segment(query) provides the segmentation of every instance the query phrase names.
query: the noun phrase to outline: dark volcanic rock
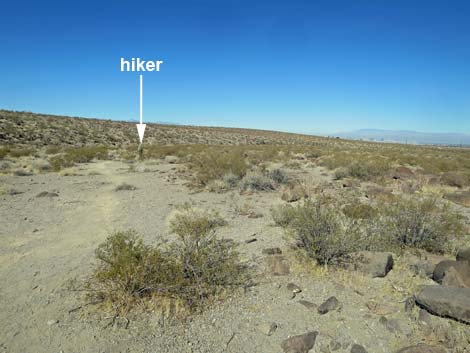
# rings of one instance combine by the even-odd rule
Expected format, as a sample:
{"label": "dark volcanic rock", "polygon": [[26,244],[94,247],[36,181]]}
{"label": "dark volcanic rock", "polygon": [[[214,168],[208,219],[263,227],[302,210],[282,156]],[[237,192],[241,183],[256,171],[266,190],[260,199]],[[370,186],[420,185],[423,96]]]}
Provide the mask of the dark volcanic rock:
{"label": "dark volcanic rock", "polygon": [[284,352],[285,353],[308,353],[314,346],[316,338],[318,334],[317,330],[312,332],[309,332],[305,334],[300,335],[291,337],[285,340],[280,344]]}
{"label": "dark volcanic rock", "polygon": [[380,252],[360,251],[362,252],[357,252],[351,255],[351,258],[353,262],[354,269],[364,273],[368,274],[372,277],[385,277],[388,273],[393,267],[393,257],[391,253],[385,252]]}
{"label": "dark volcanic rock", "polygon": [[444,286],[448,286],[466,288],[470,288],[470,271],[464,272],[462,273],[458,271],[455,267],[450,267],[444,274],[444,276],[441,284]]}
{"label": "dark volcanic rock", "polygon": [[447,287],[435,285],[427,285],[422,288],[421,292],[417,295],[416,300],[417,304],[433,314],[445,317],[449,317],[459,321],[465,322],[470,324],[470,288]]}
{"label": "dark volcanic rock", "polygon": [[[444,278],[449,272],[450,268],[454,268],[455,270],[464,282],[470,284],[470,262],[466,261],[445,260],[437,264],[435,270],[434,268],[433,277],[434,281],[439,282],[437,283],[442,283]],[[454,271],[450,271],[451,275]]]}
{"label": "dark volcanic rock", "polygon": [[339,309],[341,306],[341,305],[337,298],[333,296],[329,298],[326,301],[318,307],[318,313],[322,315],[327,313],[331,311]]}
{"label": "dark volcanic rock", "polygon": [[459,261],[470,261],[470,248],[465,248],[467,249],[460,249],[457,253],[456,260]]}

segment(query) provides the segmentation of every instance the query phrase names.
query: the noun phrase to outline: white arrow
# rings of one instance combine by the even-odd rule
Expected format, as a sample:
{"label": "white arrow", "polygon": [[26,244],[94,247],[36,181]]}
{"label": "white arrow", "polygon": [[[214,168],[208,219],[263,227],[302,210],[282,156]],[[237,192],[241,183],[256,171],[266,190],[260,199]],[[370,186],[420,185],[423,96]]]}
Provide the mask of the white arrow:
{"label": "white arrow", "polygon": [[141,145],[144,137],[144,135],[146,126],[147,125],[142,123],[143,109],[143,77],[144,76],[140,75],[140,123],[138,124],[136,124],[140,141]]}

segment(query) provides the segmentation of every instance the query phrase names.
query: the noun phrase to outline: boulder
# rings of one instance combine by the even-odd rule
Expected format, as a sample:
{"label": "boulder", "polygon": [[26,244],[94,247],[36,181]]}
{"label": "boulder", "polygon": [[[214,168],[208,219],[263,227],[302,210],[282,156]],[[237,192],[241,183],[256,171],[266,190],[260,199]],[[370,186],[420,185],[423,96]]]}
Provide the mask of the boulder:
{"label": "boulder", "polygon": [[464,261],[444,260],[437,264],[434,270],[433,275],[433,280],[439,283],[442,283],[444,277],[450,268],[454,268],[459,275],[461,276],[464,281],[470,283],[470,262]]}
{"label": "boulder", "polygon": [[466,248],[458,250],[456,257],[456,260],[459,261],[470,261],[470,248]]}
{"label": "boulder", "polygon": [[436,346],[432,346],[424,344],[420,344],[418,345],[405,347],[395,352],[398,353],[447,353],[446,350],[440,347]]}
{"label": "boulder", "polygon": [[416,297],[416,303],[431,313],[437,315],[445,317],[449,317],[461,322],[470,323],[470,288],[447,287],[435,285],[423,285],[421,292]]}
{"label": "boulder", "polygon": [[415,256],[411,261],[410,268],[415,274],[424,276],[429,278],[433,278],[434,270],[437,264],[441,262],[449,259],[443,256],[427,254],[424,258],[419,258]]}
{"label": "boulder", "polygon": [[268,273],[277,276],[281,276],[288,275],[290,271],[290,269],[289,265],[283,256],[279,255],[274,255],[272,256],[268,256],[266,259],[266,269]]}
{"label": "boulder", "polygon": [[340,303],[336,297],[333,296],[329,298],[323,303],[318,307],[318,313],[322,315],[334,310],[337,310],[341,308],[341,304]]}
{"label": "boulder", "polygon": [[454,267],[449,267],[451,268],[447,269],[442,280],[442,285],[445,286],[449,286],[465,288],[470,288],[470,276],[462,274]]}
{"label": "boulder", "polygon": [[393,257],[391,253],[385,252],[379,252],[362,251],[351,254],[352,263],[355,270],[369,275],[372,277],[385,277],[388,273],[393,267]]}
{"label": "boulder", "polygon": [[414,177],[414,174],[411,169],[401,166],[395,169],[392,176],[394,180],[395,179],[398,179],[403,180],[410,179]]}
{"label": "boulder", "polygon": [[314,347],[315,341],[318,334],[318,331],[313,331],[304,334],[291,337],[285,340],[281,343],[281,347],[284,353],[307,353]]}

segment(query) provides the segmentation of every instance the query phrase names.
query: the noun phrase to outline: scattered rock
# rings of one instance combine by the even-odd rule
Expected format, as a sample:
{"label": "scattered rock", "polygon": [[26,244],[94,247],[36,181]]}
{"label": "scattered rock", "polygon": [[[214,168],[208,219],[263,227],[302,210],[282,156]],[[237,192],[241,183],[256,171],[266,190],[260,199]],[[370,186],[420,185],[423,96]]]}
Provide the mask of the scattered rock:
{"label": "scattered rock", "polygon": [[459,261],[470,261],[470,248],[465,248],[467,249],[462,249],[458,250],[456,257],[456,260]]}
{"label": "scattered rock", "polygon": [[420,258],[414,257],[416,259],[411,263],[410,268],[414,273],[418,275],[422,275],[429,278],[433,278],[433,273],[437,264],[443,261],[448,260],[448,258],[438,255],[427,254],[424,258]]}
{"label": "scattered rock", "polygon": [[293,283],[288,283],[286,287],[288,290],[294,293],[300,293],[302,291],[300,287],[297,285]]}
{"label": "scattered rock", "polygon": [[289,265],[287,261],[283,256],[279,255],[275,255],[271,256],[266,257],[266,268],[267,272],[273,275],[278,276],[288,275],[290,271],[290,269]]}
{"label": "scattered rock", "polygon": [[417,296],[416,299],[417,304],[424,308],[431,313],[441,316],[450,318],[470,324],[470,288],[447,287],[435,285],[425,285]]}
{"label": "scattered rock", "polygon": [[353,344],[352,348],[351,346],[351,351],[349,352],[354,353],[367,353],[367,350],[362,346],[358,344]]}
{"label": "scattered rock", "polygon": [[431,326],[432,324],[432,316],[424,309],[420,309],[418,316],[418,321],[423,324]]}
{"label": "scattered rock", "polygon": [[130,191],[138,189],[134,186],[126,183],[123,183],[119,185],[115,188],[115,191]]}
{"label": "scattered rock", "polygon": [[463,191],[452,193],[448,193],[443,195],[444,198],[453,202],[457,204],[459,204],[463,206],[470,207],[470,190],[465,190],[467,191]]}
{"label": "scattered rock", "polygon": [[257,241],[257,238],[251,238],[246,240],[245,241],[246,244],[252,243]]}
{"label": "scattered rock", "polygon": [[401,333],[402,331],[399,324],[398,320],[394,319],[387,319],[387,318],[383,316],[379,318],[379,323],[383,325],[389,332],[394,333]]}
{"label": "scattered rock", "polygon": [[392,179],[396,179],[405,180],[410,179],[414,177],[414,174],[411,169],[401,166],[395,169],[392,176],[394,178]]}
{"label": "scattered rock", "polygon": [[253,219],[262,218],[263,216],[263,214],[255,211],[251,211],[247,216],[248,218]]}
{"label": "scattered rock", "polygon": [[300,335],[291,337],[285,340],[280,344],[284,352],[285,353],[308,353],[314,346],[316,338],[318,334],[317,330],[312,332],[309,332],[305,334]]}
{"label": "scattered rock", "polygon": [[470,283],[470,262],[465,261],[444,260],[437,264],[435,269],[433,273],[433,280],[439,283],[442,283],[444,277],[447,271],[452,267],[453,267],[466,283]]}
{"label": "scattered rock", "polygon": [[41,197],[58,197],[59,195],[57,193],[53,192],[43,191],[36,195],[36,197],[40,198]]}
{"label": "scattered rock", "polygon": [[334,310],[338,310],[341,308],[341,304],[340,303],[336,297],[332,296],[333,297],[328,298],[325,302],[318,307],[318,313],[322,315]]}
{"label": "scattered rock", "polygon": [[268,336],[271,336],[276,330],[278,326],[276,323],[272,322],[265,322],[257,325],[257,330],[262,333]]}
{"label": "scattered rock", "polygon": [[276,247],[272,248],[266,248],[262,250],[262,254],[269,255],[278,255],[282,254],[282,252],[280,248]]}
{"label": "scattered rock", "polygon": [[385,252],[379,252],[361,251],[361,252],[352,253],[351,257],[353,264],[355,270],[368,274],[372,277],[385,277],[388,273],[393,267],[393,257],[391,253]]}
{"label": "scattered rock", "polygon": [[465,288],[470,288],[470,273],[467,273],[467,277],[458,272],[455,267],[451,267],[445,271],[444,276],[442,280],[442,285],[445,286],[449,286]]}
{"label": "scattered rock", "polygon": [[319,306],[317,304],[304,300],[299,300],[298,303],[309,309],[315,309]]}
{"label": "scattered rock", "polygon": [[395,352],[398,353],[446,353],[446,350],[440,347],[436,346],[431,346],[423,344],[418,345],[406,347]]}
{"label": "scattered rock", "polygon": [[165,157],[165,162],[170,164],[174,164],[178,162],[179,160],[179,158],[175,156],[168,155],[166,156]]}

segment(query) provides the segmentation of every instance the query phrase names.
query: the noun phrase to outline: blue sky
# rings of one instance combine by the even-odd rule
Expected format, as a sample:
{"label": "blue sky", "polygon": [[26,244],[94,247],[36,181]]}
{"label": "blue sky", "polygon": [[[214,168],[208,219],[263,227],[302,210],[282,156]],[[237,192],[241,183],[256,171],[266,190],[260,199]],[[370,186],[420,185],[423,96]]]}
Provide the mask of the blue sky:
{"label": "blue sky", "polygon": [[441,132],[470,132],[470,1],[401,0],[257,1],[104,1],[20,1],[3,1],[0,8],[0,108],[47,113],[124,120],[139,119],[139,73],[120,73],[120,58],[139,57],[144,60],[164,60],[160,73],[144,73],[144,121],[161,121],[185,124],[245,127],[322,134],[365,128],[401,129]]}

